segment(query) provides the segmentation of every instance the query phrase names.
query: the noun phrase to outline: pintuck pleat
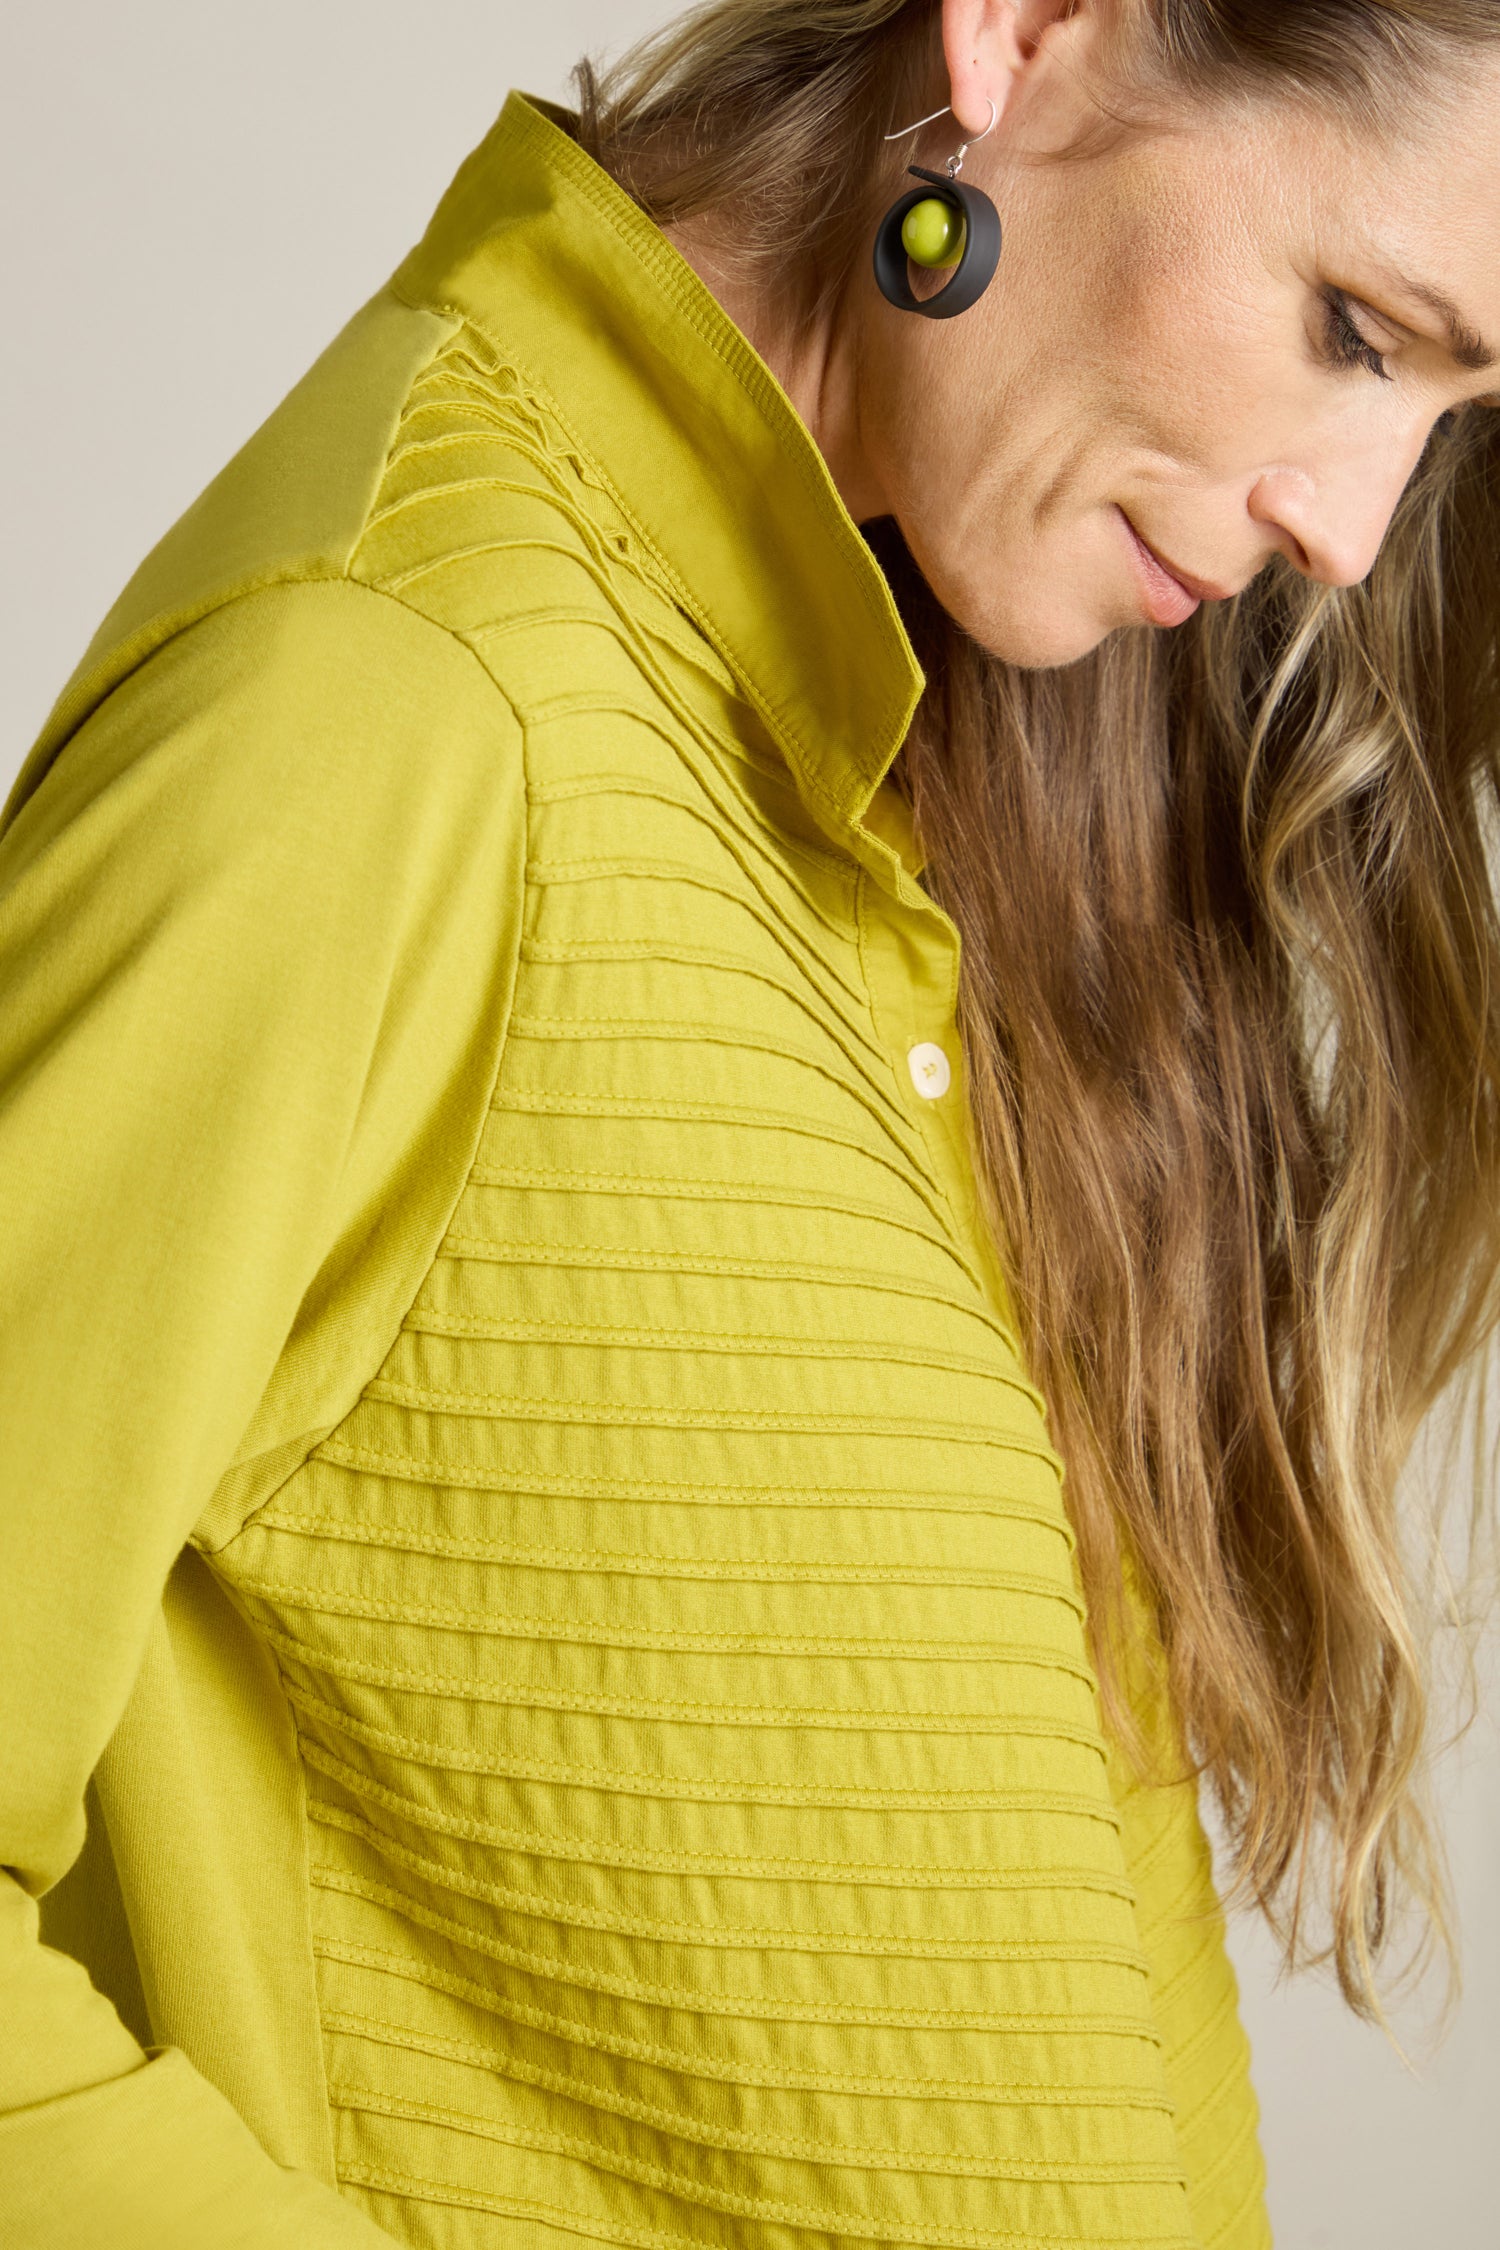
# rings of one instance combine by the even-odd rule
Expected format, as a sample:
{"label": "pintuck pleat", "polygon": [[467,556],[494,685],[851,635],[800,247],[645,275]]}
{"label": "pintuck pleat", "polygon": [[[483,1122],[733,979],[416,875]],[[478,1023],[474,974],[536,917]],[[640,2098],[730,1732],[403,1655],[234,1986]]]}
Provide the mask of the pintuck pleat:
{"label": "pintuck pleat", "polygon": [[[473,1166],[402,1330],[354,1408],[218,1560],[279,1664],[303,1763],[325,2058],[341,2184],[403,2238],[424,2244],[855,2245],[1186,2250],[1201,2239],[1184,2190],[1184,2130],[1214,2151],[1224,2241],[1253,2187],[1236,2133],[1254,2135],[1227,1963],[1173,1933],[1211,1898],[1191,1791],[1132,1793],[1101,1734],[1061,1475],[1042,1404],[868,996],[857,865],[805,810],[775,743],[548,405],[484,338],[464,328],[413,389],[354,572],[458,632],[504,690],[525,729],[529,811],[524,945],[502,1064]],[[1188,2115],[1172,2046],[1184,2046],[1202,2098]],[[1154,1852],[1172,1912],[1151,1923]]]}

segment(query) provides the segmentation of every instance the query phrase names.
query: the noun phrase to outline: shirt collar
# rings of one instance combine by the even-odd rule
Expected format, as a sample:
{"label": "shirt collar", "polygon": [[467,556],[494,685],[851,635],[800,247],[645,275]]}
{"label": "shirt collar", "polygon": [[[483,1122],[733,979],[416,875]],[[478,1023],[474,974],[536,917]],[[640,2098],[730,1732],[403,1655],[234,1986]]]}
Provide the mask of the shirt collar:
{"label": "shirt collar", "polygon": [[776,377],[666,236],[572,137],[573,112],[513,89],[490,133],[461,166],[422,239],[392,277],[399,294],[457,313],[483,332],[541,393],[599,472],[778,741],[807,799],[841,822],[859,822],[904,737],[925,680],[883,574],[842,501],[812,436]]}

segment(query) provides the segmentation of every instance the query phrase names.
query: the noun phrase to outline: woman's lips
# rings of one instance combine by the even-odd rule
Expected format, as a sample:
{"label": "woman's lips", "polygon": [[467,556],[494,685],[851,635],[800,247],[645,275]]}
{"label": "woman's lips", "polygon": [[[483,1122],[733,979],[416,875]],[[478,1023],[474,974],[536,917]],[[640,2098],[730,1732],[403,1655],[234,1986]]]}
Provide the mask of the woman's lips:
{"label": "woman's lips", "polygon": [[1200,606],[1202,597],[1173,573],[1142,540],[1124,511],[1120,508],[1119,513],[1127,534],[1136,570],[1141,607],[1149,621],[1163,627],[1175,626],[1185,621]]}

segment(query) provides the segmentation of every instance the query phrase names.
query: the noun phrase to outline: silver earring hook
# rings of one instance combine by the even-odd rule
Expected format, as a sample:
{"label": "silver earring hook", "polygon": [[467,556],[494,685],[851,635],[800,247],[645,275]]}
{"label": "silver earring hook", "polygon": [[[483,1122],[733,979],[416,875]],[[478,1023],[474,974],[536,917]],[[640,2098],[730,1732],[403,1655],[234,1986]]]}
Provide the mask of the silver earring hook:
{"label": "silver earring hook", "polygon": [[[990,108],[990,120],[984,130],[971,141],[965,141],[954,154],[947,159],[946,168],[949,178],[956,177],[969,147],[987,136],[994,129],[998,114],[997,107],[992,97],[986,97]],[[902,137],[939,116],[952,113],[950,105],[944,105],[939,110],[899,131],[881,136],[886,141]]]}

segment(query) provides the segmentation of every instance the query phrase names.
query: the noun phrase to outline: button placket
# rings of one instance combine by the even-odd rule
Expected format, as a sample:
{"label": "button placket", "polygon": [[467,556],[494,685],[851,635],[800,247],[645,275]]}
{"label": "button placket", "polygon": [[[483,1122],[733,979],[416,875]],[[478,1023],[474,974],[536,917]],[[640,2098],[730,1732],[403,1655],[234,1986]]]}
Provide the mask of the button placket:
{"label": "button placket", "polygon": [[959,942],[957,929],[939,906],[909,878],[905,881],[878,847],[864,854],[860,909],[861,949],[876,1028],[898,1074],[903,1062],[914,1096],[912,1111],[950,1204],[961,1241],[986,1278],[987,1293],[1002,1317],[1013,1325],[1015,1316],[1008,1283],[984,1218],[969,1140],[963,1082],[963,1056],[956,1015]]}

